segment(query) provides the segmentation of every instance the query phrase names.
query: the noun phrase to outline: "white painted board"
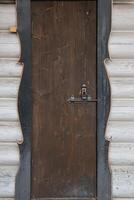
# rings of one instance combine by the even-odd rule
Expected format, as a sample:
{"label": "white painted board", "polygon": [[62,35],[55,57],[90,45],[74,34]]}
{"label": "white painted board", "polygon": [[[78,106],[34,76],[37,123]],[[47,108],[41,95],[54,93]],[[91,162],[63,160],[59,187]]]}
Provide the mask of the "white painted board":
{"label": "white painted board", "polygon": [[0,77],[20,77],[22,76],[23,68],[23,64],[19,63],[18,63],[15,61],[8,59],[10,60],[6,59],[0,59]]}
{"label": "white painted board", "polygon": [[134,96],[134,77],[112,77],[110,78],[111,92],[112,98],[133,98]]}
{"label": "white painted board", "polygon": [[7,98],[0,98],[0,121],[19,121],[18,109],[17,100],[18,99],[14,99],[12,98],[13,99]]}
{"label": "white painted board", "polygon": [[112,21],[112,31],[134,31],[134,4],[113,4],[113,8]]}
{"label": "white painted board", "polygon": [[115,197],[119,197],[130,198],[134,197],[134,166],[121,166],[115,167],[116,166],[112,167],[112,196]]}
{"label": "white painted board", "polygon": [[0,98],[4,97],[5,98],[16,98],[18,97],[18,93],[21,80],[21,76],[19,79],[19,77],[15,78],[17,77],[11,78],[13,77],[9,78],[1,78],[0,76]]}
{"label": "white painted board", "polygon": [[123,166],[129,166],[129,165],[133,166],[134,164],[134,143],[117,143],[111,142],[109,148],[109,162],[110,166],[115,165],[120,166],[118,165]]}
{"label": "white painted board", "polygon": [[14,4],[0,4],[0,30],[8,30],[11,28],[9,27],[17,26],[17,20],[16,5]]}
{"label": "white painted board", "polygon": [[17,165],[19,166],[20,157],[18,156],[20,156],[19,153],[19,149],[18,144],[14,143],[0,143],[0,166],[3,165]]}
{"label": "white painted board", "polygon": [[11,121],[0,121],[0,142],[15,142],[21,144],[23,141],[23,136],[20,123],[18,120],[17,122]]}
{"label": "white painted board", "polygon": [[18,172],[19,167],[14,165],[15,166],[11,165],[10,166],[2,165],[4,166],[0,166],[0,199],[1,200],[1,198],[6,198],[6,200],[7,200],[8,197],[14,197],[15,195],[15,182],[16,176]]}
{"label": "white painted board", "polygon": [[9,33],[0,33],[0,58],[13,58],[17,60],[19,60],[21,53],[20,42],[19,38],[17,34]]}
{"label": "white painted board", "polygon": [[134,77],[134,60],[115,60],[105,59],[105,67],[108,74],[108,77]]}
{"label": "white painted board", "polygon": [[132,32],[111,32],[111,35],[109,41],[109,50],[110,58],[113,59],[134,59],[134,33]]}
{"label": "white painted board", "polygon": [[134,99],[132,98],[127,98],[123,99],[115,98],[117,99],[112,99],[111,103],[111,107],[109,116],[109,120],[112,121],[133,121],[134,119]]}
{"label": "white painted board", "polygon": [[134,121],[120,121],[116,120],[118,121],[108,121],[106,129],[106,134],[105,136],[106,140],[113,142],[120,142],[118,143],[122,142],[127,143],[127,142],[129,143],[134,142]]}

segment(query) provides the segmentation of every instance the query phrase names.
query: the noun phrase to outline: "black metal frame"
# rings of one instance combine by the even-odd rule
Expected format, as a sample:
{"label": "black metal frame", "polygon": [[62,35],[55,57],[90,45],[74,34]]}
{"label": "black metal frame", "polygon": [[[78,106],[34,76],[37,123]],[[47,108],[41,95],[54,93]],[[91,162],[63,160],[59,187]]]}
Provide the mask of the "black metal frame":
{"label": "black metal frame", "polygon": [[[21,158],[21,168],[17,178],[16,191],[16,200],[30,200],[31,198],[31,146],[32,120],[32,89],[31,91],[32,83],[31,77],[32,71],[32,66],[31,47],[32,43],[31,38],[31,11],[30,0],[17,0],[18,20],[18,28],[19,34],[21,39],[22,51],[21,61],[23,61],[25,65],[24,70],[22,81],[19,94],[19,106],[20,118],[22,126],[24,137],[24,143],[20,146]],[[109,109],[109,86],[107,77],[105,72],[104,65],[104,60],[108,55],[108,40],[110,29],[111,19],[110,21],[111,11],[111,0],[98,0],[97,5],[97,26],[98,28],[97,35],[97,92],[99,100],[97,104],[97,164],[97,200],[111,200],[111,184],[110,175],[108,167],[108,142],[106,142],[104,138],[105,128],[107,120]]]}

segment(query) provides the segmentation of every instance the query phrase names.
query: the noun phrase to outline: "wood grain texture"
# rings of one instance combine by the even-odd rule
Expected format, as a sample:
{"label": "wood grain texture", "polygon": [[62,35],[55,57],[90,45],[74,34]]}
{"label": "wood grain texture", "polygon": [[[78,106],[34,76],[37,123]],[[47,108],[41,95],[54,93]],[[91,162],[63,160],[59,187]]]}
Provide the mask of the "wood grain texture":
{"label": "wood grain texture", "polygon": [[32,37],[33,45],[33,125],[32,172],[32,198],[68,198],[91,198],[96,196],[96,103],[82,104],[68,104],[67,99],[73,94],[77,97],[80,90],[81,83],[85,82],[92,97],[96,98],[96,5],[95,1],[51,1],[47,2],[33,2],[32,6],[33,28],[33,35]]}
{"label": "wood grain texture", "polygon": [[112,200],[125,199],[134,199],[134,166],[134,137],[133,139],[134,131],[134,87],[133,89],[134,83],[134,45],[133,22],[133,6],[132,1],[117,1],[113,1],[112,23],[111,32],[108,45],[110,58],[105,60],[105,65],[107,73],[109,80],[111,91],[111,106],[106,129],[105,138],[110,141],[109,152],[109,167],[111,171],[112,179]]}
{"label": "wood grain texture", "polygon": [[[20,155],[19,148],[18,144],[22,143],[23,139],[21,127],[19,119],[18,106],[18,95],[23,69],[23,64],[18,63],[20,57],[21,51],[21,47],[19,37],[17,33],[10,33],[11,27],[17,26],[17,19],[16,4],[9,4],[10,3],[15,3],[15,1],[0,1],[0,200],[4,199],[6,200],[10,199],[14,200],[15,194],[16,176],[17,176],[20,164]],[[2,4],[7,2],[8,4]]]}

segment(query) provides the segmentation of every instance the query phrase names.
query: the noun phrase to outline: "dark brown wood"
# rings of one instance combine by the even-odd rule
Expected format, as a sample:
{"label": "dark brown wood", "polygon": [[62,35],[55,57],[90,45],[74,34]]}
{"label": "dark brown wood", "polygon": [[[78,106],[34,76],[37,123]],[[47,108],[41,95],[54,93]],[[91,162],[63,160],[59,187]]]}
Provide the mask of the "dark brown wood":
{"label": "dark brown wood", "polygon": [[33,32],[32,39],[33,45],[32,49],[33,53],[33,71],[32,75],[33,79],[33,123],[32,154],[32,198],[47,198],[51,197],[56,198],[78,197],[89,198],[96,197],[96,102],[84,104],[71,104],[67,103],[67,99],[73,94],[77,97],[82,83],[86,83],[93,98],[96,98],[96,3],[92,1],[43,1],[32,2],[32,26]]}

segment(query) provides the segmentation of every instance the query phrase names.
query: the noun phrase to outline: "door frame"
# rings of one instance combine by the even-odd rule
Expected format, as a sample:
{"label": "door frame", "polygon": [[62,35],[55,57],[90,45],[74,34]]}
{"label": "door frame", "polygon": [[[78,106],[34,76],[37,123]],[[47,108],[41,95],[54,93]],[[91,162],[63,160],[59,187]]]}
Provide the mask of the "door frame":
{"label": "door frame", "polygon": [[[19,105],[20,121],[21,121],[24,138],[24,143],[20,147],[21,159],[21,165],[19,173],[17,177],[16,190],[16,200],[31,200],[31,165],[32,161],[31,156],[32,116],[32,59],[31,52],[32,48],[31,27],[31,0],[17,0],[18,26],[18,31],[20,36],[21,42],[22,53],[20,61],[24,63],[24,71],[20,89],[19,94]],[[98,0],[97,5],[97,94],[98,98],[97,107],[97,200],[111,200],[111,179],[109,170],[108,165],[108,148],[109,144],[104,137],[105,132],[105,128],[109,111],[110,100],[110,92],[108,79],[104,67],[104,59],[108,57],[108,40],[110,31],[111,21],[111,0]]]}
{"label": "door frame", "polygon": [[111,10],[112,0],[98,0],[97,7],[97,77],[98,75],[97,82],[97,93],[98,97],[97,112],[97,194],[98,200],[111,200],[111,179],[110,172],[108,164],[108,152],[109,142],[106,141],[104,137],[105,135],[105,129],[107,121],[110,108],[110,90],[108,78],[105,69],[104,64],[104,60],[109,57],[108,48],[108,41],[110,33],[111,27]]}

